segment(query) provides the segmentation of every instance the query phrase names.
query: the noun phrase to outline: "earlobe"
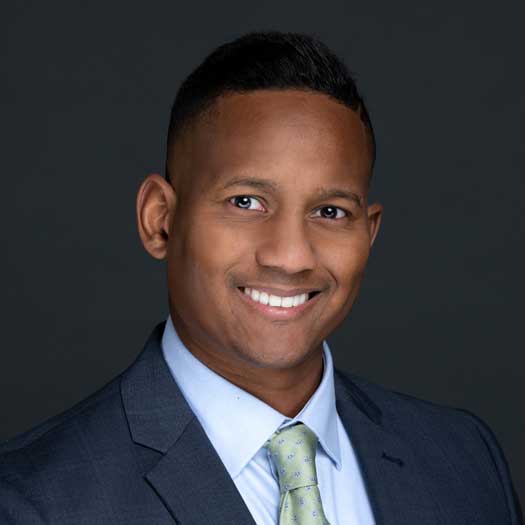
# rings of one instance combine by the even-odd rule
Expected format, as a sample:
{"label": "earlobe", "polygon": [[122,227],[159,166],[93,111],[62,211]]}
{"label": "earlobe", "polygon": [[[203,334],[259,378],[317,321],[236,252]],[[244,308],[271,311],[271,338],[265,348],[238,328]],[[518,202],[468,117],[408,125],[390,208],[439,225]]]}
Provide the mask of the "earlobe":
{"label": "earlobe", "polygon": [[137,225],[140,238],[144,247],[149,254],[153,257],[160,260],[165,259],[167,252],[167,245],[169,234],[170,222],[175,202],[175,195],[173,187],[164,179],[159,174],[150,174],[142,183],[137,193],[136,206]]}
{"label": "earlobe", "polygon": [[383,211],[383,207],[380,203],[375,203],[368,206],[368,216],[370,236],[370,247],[372,247],[378,232],[381,223]]}

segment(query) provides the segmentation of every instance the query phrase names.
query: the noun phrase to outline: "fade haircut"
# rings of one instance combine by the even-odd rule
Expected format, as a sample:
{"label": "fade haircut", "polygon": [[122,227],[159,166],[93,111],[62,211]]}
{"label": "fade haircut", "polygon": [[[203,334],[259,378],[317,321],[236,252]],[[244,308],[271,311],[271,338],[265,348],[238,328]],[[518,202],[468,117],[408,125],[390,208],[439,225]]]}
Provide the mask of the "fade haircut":
{"label": "fade haircut", "polygon": [[[172,107],[168,133],[167,145],[168,157],[173,144],[189,125],[208,110],[220,96],[232,93],[242,93],[260,90],[283,90],[294,89],[322,93],[341,103],[358,113],[368,132],[371,157],[370,179],[376,156],[376,142],[370,118],[362,97],[358,92],[355,82],[343,61],[334,54],[324,43],[309,35],[298,33],[272,32],[248,33],[215,49],[181,84]],[[170,181],[168,162],[166,162],[165,178]]]}

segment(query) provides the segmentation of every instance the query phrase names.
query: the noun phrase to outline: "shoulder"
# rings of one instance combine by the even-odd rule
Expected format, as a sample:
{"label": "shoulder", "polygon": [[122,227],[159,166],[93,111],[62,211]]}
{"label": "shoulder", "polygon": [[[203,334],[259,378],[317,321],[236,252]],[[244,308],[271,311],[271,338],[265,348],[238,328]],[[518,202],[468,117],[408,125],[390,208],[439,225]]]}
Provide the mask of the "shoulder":
{"label": "shoulder", "polygon": [[491,447],[496,446],[497,441],[488,425],[479,417],[468,410],[439,404],[386,388],[355,375],[336,370],[335,372],[344,386],[354,399],[358,396],[358,402],[367,407],[384,425],[402,435],[407,433],[414,436],[414,431],[418,431],[419,435],[426,436],[430,439],[438,437],[442,438],[449,434],[451,439],[463,437],[467,438],[476,437]]}
{"label": "shoulder", "polygon": [[350,395],[354,402],[386,429],[407,444],[417,457],[424,458],[426,462],[433,458],[439,463],[444,461],[449,467],[458,473],[468,473],[474,479],[483,480],[503,495],[509,509],[515,509],[516,515],[522,515],[506,459],[501,447],[491,428],[479,417],[468,410],[438,404],[385,388],[354,375],[335,370],[336,383]]}
{"label": "shoulder", "polygon": [[66,494],[68,485],[72,499],[76,488],[80,486],[83,478],[87,478],[93,466],[92,455],[103,453],[106,457],[122,452],[118,449],[127,441],[121,437],[126,431],[125,417],[120,400],[120,375],[97,392],[71,408],[36,427],[0,445],[0,523],[43,523],[44,503],[54,499],[58,493]]}
{"label": "shoulder", "polygon": [[344,387],[354,400],[386,428],[410,442],[416,442],[439,443],[439,447],[456,446],[468,442],[470,446],[477,445],[491,451],[500,450],[498,443],[491,429],[481,418],[467,410],[438,404],[380,386],[355,375],[336,370],[335,372]]}
{"label": "shoulder", "polygon": [[93,417],[99,417],[101,408],[105,411],[109,409],[116,409],[118,404],[119,386],[120,375],[118,376],[109,383],[72,407],[34,427],[0,444],[0,466],[3,458],[17,451],[34,446],[38,446],[40,441],[45,442],[49,437],[69,431],[81,422],[88,420]]}
{"label": "shoulder", "polygon": [[[36,427],[0,445],[0,523],[98,523],[103,515],[107,522],[115,523],[138,508],[151,510],[153,493],[144,489],[144,473],[150,470],[159,460],[160,449],[144,446],[133,439],[131,425],[134,418],[139,420],[146,432],[155,433],[170,428],[172,421],[169,416],[181,406],[164,400],[164,394],[173,390],[173,382],[161,355],[159,343],[164,323],[160,323],[155,327],[142,351],[124,371],[99,390],[71,408]],[[150,396],[149,404],[142,401]],[[177,396],[171,392],[171,400]]]}

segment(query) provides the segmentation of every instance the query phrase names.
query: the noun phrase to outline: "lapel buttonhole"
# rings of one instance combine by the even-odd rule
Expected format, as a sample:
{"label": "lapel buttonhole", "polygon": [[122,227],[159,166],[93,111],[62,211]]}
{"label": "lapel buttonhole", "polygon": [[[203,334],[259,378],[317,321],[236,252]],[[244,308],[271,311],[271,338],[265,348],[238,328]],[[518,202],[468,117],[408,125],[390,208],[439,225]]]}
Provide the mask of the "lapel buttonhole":
{"label": "lapel buttonhole", "polygon": [[402,467],[404,466],[404,462],[402,459],[391,456],[383,452],[381,457],[386,460],[396,464],[400,467]]}

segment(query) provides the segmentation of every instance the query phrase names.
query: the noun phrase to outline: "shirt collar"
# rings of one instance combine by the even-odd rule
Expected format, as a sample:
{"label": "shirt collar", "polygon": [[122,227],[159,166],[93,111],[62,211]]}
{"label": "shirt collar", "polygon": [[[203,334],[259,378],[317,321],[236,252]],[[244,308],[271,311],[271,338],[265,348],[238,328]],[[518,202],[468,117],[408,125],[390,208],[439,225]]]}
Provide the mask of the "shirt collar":
{"label": "shirt collar", "polygon": [[317,436],[324,450],[340,471],[341,467],[341,455],[338,436],[332,356],[327,342],[323,340],[323,376],[320,384],[312,396],[297,416],[292,419],[282,414],[251,394],[235,385],[213,371],[193,355],[180,340],[170,317],[167,318],[162,340],[162,351],[169,368],[183,395],[198,419],[233,480],[277,429],[301,422],[307,425]]}

